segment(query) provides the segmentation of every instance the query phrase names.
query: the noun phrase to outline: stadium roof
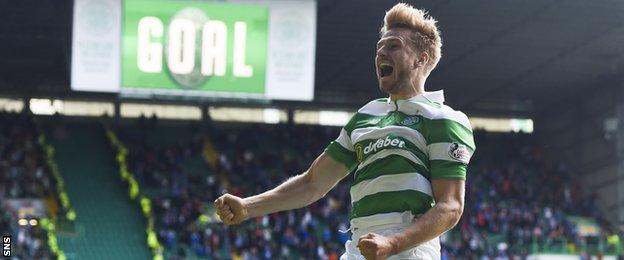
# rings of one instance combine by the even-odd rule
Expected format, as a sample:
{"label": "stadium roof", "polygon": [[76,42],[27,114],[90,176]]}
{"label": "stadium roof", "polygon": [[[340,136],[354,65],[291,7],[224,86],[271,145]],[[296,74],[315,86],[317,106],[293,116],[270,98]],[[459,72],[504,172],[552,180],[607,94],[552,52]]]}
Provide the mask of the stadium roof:
{"label": "stadium roof", "polygon": [[[619,75],[624,74],[624,2],[617,0],[594,1],[574,0],[522,1],[447,1],[407,1],[415,6],[427,9],[439,22],[444,42],[442,60],[427,82],[428,90],[445,89],[448,101],[453,107],[479,114],[533,115],[554,102],[567,102],[597,88],[614,88]],[[72,96],[69,89],[69,72],[72,1],[38,0],[0,1],[0,93]],[[381,95],[377,89],[373,64],[374,49],[383,15],[397,1],[361,0],[318,0],[318,15],[315,105],[355,107]]]}

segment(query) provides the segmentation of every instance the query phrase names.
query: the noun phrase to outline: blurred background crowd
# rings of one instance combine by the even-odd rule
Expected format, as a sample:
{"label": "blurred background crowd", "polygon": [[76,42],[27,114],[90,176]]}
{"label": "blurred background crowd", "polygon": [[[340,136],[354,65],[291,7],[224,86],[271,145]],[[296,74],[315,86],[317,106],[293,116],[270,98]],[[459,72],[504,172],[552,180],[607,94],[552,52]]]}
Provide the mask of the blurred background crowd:
{"label": "blurred background crowd", "polygon": [[[129,150],[129,170],[134,173],[142,189],[152,200],[158,239],[165,247],[165,256],[169,259],[202,258],[223,259],[338,259],[350,234],[341,231],[348,230],[349,192],[351,176],[347,177],[322,199],[306,208],[272,214],[252,219],[239,226],[227,226],[218,222],[213,214],[212,201],[225,191],[243,197],[257,194],[274,187],[293,175],[303,172],[328,143],[338,135],[340,128],[332,127],[291,125],[189,124],[169,124],[161,126],[156,118],[142,118],[135,122],[116,127],[116,131]],[[477,131],[474,136],[479,147],[469,166],[465,209],[461,220],[455,228],[441,237],[444,259],[525,257],[534,252],[618,252],[620,230],[612,229],[595,205],[595,194],[578,193],[580,183],[570,176],[566,165],[547,160],[530,135],[520,134],[496,134]],[[55,184],[43,159],[42,149],[35,140],[39,130],[28,115],[1,114],[0,151],[2,155],[0,177],[0,199],[33,198],[55,202],[53,190]],[[4,208],[0,219],[0,229],[15,235],[15,255],[25,259],[50,257],[45,232],[37,225],[17,225],[18,213]],[[581,234],[569,216],[586,218],[596,222],[599,232],[588,237]],[[206,157],[212,152],[217,162],[211,167]],[[213,140],[208,151],[206,140]]]}
{"label": "blurred background crowd", "polygon": [[[153,192],[159,239],[165,244],[169,256],[183,258],[191,255],[216,258],[271,259],[278,257],[312,259],[338,259],[350,234],[341,232],[348,229],[349,195],[350,175],[340,182],[327,196],[306,208],[274,214],[250,220],[239,226],[230,227],[217,223],[200,224],[199,217],[211,210],[211,202],[226,190],[235,195],[243,197],[254,195],[275,187],[289,177],[303,172],[328,143],[338,135],[340,127],[276,125],[226,125],[204,127],[184,126],[185,130],[166,128],[169,133],[190,133],[178,143],[167,145],[165,139],[151,127],[139,127],[150,131],[135,131],[125,137],[131,152],[131,170],[138,174],[141,184],[157,189]],[[465,211],[457,227],[442,236],[443,254],[445,258],[478,257],[525,257],[533,252],[583,252],[593,247],[613,251],[617,245],[604,242],[608,236],[620,234],[606,223],[594,202],[595,194],[578,193],[580,183],[571,177],[565,165],[547,160],[528,134],[495,134],[477,131],[475,137],[479,147],[469,166]],[[595,221],[601,230],[595,239],[601,243],[586,239],[578,233],[578,228],[567,216],[583,216]],[[212,139],[218,152],[218,169],[210,169],[202,158],[204,151],[202,144],[205,137]],[[118,132],[133,132],[122,128]]]}

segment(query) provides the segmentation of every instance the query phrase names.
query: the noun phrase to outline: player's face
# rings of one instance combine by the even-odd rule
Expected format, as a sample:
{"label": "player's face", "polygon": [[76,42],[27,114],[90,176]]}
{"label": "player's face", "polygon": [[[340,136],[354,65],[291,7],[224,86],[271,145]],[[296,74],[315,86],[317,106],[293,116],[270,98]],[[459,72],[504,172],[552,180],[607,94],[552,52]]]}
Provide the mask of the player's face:
{"label": "player's face", "polygon": [[409,29],[403,28],[395,28],[387,31],[378,42],[375,61],[376,71],[380,89],[384,92],[392,94],[398,93],[403,89],[409,86],[410,76],[414,71],[418,56],[413,43],[410,37],[412,33]]}

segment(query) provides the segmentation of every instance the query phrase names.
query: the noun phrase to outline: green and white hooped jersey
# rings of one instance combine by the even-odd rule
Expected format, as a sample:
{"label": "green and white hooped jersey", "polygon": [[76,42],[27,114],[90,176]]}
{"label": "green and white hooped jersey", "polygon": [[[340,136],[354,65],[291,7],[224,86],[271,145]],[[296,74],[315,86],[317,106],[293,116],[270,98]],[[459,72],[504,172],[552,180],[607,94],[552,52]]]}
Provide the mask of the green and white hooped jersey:
{"label": "green and white hooped jersey", "polygon": [[425,93],[407,100],[390,101],[388,97],[372,101],[361,108],[357,112],[343,128],[338,138],[330,143],[325,150],[331,157],[347,166],[350,171],[355,170],[354,180],[350,190],[352,209],[349,218],[353,221],[359,218],[363,220],[408,212],[416,216],[424,213],[434,205],[431,183],[431,179],[465,179],[467,165],[476,148],[470,123],[466,115],[443,104],[444,98],[442,91]]}

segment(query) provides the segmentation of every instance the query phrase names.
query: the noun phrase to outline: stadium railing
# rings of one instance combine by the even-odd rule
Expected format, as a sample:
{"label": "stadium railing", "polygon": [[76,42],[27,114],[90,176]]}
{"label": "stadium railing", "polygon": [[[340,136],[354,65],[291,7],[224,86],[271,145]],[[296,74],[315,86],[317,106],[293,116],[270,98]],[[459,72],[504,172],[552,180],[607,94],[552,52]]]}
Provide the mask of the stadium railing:
{"label": "stadium railing", "polygon": [[147,221],[146,233],[147,239],[147,244],[153,255],[153,260],[160,260],[164,259],[163,254],[164,249],[158,240],[154,227],[155,219],[151,209],[151,200],[140,192],[141,190],[137,181],[133,173],[128,170],[126,159],[128,154],[128,150],[113,131],[107,128],[105,132],[110,143],[115,149],[117,153],[115,158],[119,165],[119,173],[122,180],[128,184],[129,194],[130,199],[134,201],[138,201],[141,207],[142,212]]}
{"label": "stadium railing", "polygon": [[[76,219],[76,213],[71,204],[69,198],[65,189],[64,180],[58,168],[58,166],[54,158],[54,153],[55,151],[53,146],[47,143],[46,137],[43,131],[39,131],[38,139],[38,143],[44,151],[45,160],[56,183],[56,194],[59,200],[64,213],[65,219],[66,219],[72,222]],[[45,218],[40,220],[40,224],[47,234],[47,244],[53,254],[56,255],[58,260],[62,260],[66,259],[65,255],[58,245],[56,234],[56,226],[57,216],[53,216],[52,218]],[[38,129],[42,129],[39,126],[38,124]]]}

